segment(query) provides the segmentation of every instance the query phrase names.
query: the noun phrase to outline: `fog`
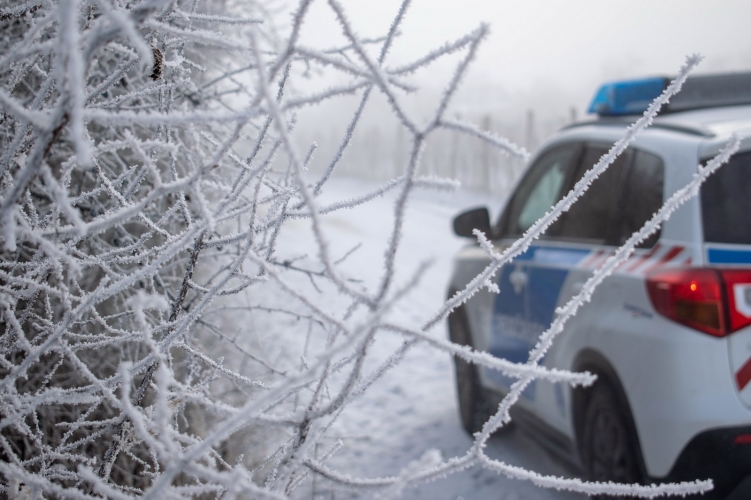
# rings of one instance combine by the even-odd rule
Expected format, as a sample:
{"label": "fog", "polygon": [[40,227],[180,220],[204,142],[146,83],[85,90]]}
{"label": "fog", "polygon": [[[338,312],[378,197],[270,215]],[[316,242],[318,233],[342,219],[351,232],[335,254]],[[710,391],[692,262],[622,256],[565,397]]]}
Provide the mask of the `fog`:
{"label": "fog", "polygon": [[[412,61],[448,40],[454,40],[486,22],[491,30],[450,108],[450,113],[507,136],[534,151],[552,132],[573,120],[586,118],[586,109],[598,85],[613,79],[674,75],[688,54],[699,53],[706,56],[697,73],[751,70],[751,2],[746,0],[712,1],[580,0],[565,2],[553,0],[527,0],[523,2],[498,2],[483,0],[413,0],[398,38],[385,63],[388,67]],[[381,95],[373,95],[353,140],[356,146],[346,155],[342,171],[379,180],[396,174],[407,153],[406,136],[386,108],[387,104]],[[504,189],[520,170],[520,166],[470,140],[437,135],[426,150],[423,166],[425,172],[459,177],[466,184],[496,191]],[[339,99],[336,105],[318,106],[301,113],[299,127],[307,141],[314,140],[320,145],[312,169],[322,169],[341,138],[359,97]],[[416,116],[425,117],[451,76],[458,58],[448,58],[417,73],[408,80],[419,88],[419,92],[399,95]],[[365,37],[383,37],[399,7],[400,0],[341,1],[358,34]],[[322,0],[314,2],[301,35],[301,43],[318,48],[347,44],[327,3]],[[344,81],[343,77],[312,68],[311,89],[296,89],[302,92]],[[378,46],[370,46],[374,56]]]}

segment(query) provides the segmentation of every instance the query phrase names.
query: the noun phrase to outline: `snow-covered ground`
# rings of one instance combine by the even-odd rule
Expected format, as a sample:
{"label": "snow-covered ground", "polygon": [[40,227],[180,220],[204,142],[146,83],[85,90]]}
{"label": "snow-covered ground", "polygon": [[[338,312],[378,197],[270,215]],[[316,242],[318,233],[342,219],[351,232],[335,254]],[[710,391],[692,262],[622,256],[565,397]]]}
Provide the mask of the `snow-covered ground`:
{"label": "snow-covered ground", "polygon": [[[371,387],[365,395],[346,408],[321,444],[321,454],[340,437],[345,445],[325,463],[331,467],[353,476],[376,477],[396,474],[399,470],[431,449],[436,449],[446,458],[464,454],[472,442],[459,423],[452,359],[446,354],[421,344],[411,351],[404,361]],[[490,206],[495,215],[501,200],[485,194],[462,191],[451,193],[424,191],[414,193],[409,203],[402,242],[397,258],[397,274],[403,284],[422,261],[432,259],[432,268],[394,313],[394,320],[417,327],[437,309],[445,298],[453,254],[467,242],[453,235],[451,228],[451,218],[462,209],[480,205]],[[393,195],[386,195],[358,208],[335,212],[325,216],[322,223],[334,257],[342,255],[359,243],[363,245],[343,263],[342,270],[372,286],[378,282],[382,269],[383,255],[393,219]],[[528,483],[506,478],[477,467],[403,492],[402,498],[447,499],[562,499],[585,498],[579,495],[542,490]],[[490,456],[546,474],[570,476],[576,474],[563,463],[552,457],[521,430],[515,430],[493,439],[487,449]],[[307,252],[314,253],[308,221],[292,221],[285,225],[280,237],[279,258],[291,257]],[[327,186],[320,203],[350,198],[374,189],[375,185],[359,181],[334,179]],[[332,490],[329,483],[319,480],[301,485],[301,496],[325,499],[343,499],[358,495],[341,489]],[[403,338],[385,335],[376,339],[371,351],[371,361],[365,368],[366,374],[401,345]],[[446,336],[445,325],[430,331],[435,335]]]}

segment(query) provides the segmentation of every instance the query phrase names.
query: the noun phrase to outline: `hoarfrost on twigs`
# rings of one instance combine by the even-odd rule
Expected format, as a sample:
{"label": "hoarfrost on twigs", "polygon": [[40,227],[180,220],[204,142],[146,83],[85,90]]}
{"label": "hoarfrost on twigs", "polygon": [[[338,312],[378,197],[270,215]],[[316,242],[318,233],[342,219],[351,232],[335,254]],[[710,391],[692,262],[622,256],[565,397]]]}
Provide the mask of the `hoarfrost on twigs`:
{"label": "hoarfrost on twigs", "polygon": [[[0,343],[0,496],[38,498],[287,498],[308,478],[375,492],[383,498],[397,496],[409,486],[478,465],[544,486],[588,493],[650,497],[707,491],[710,482],[651,485],[618,485],[544,476],[490,459],[483,451],[490,434],[509,420],[508,410],[528,382],[540,378],[575,385],[592,384],[594,376],[544,368],[538,363],[563,326],[609,273],[739,147],[735,139],[609,259],[560,312],[525,364],[512,363],[435,337],[428,330],[483,287],[497,294],[496,271],[520,253],[578,199],[674,95],[700,58],[692,55],[668,89],[566,196],[508,249],[499,254],[484,234],[477,233],[478,242],[491,258],[491,265],[432,315],[421,330],[391,322],[389,315],[429,269],[420,265],[401,286],[394,266],[402,241],[407,206],[415,189],[457,189],[456,181],[421,175],[421,159],[428,137],[440,130],[471,136],[508,155],[527,159],[527,150],[491,132],[444,116],[489,28],[484,25],[412,62],[393,67],[387,58],[411,3],[405,0],[382,38],[360,39],[338,0],[326,2],[348,43],[325,51],[302,46],[298,38],[312,1],[302,0],[293,14],[288,37],[280,38],[262,4],[184,0],[32,0],[18,4],[5,1],[0,9],[0,239],[0,307],[4,329]],[[445,459],[433,449],[392,477],[359,479],[326,464],[344,444],[325,442],[336,419],[420,342],[517,379],[512,390],[463,456]],[[363,196],[323,203],[320,196],[338,167],[372,93],[381,93],[411,140],[409,157],[394,180]],[[376,285],[368,286],[346,270],[347,259],[360,245],[342,254],[332,249],[323,222],[328,214],[360,205],[393,191],[392,224]],[[295,113],[307,106],[358,92],[361,99],[332,158],[317,158],[316,144],[297,145]],[[458,53],[458,64],[425,126],[402,105],[403,92],[416,90],[407,78],[428,63]],[[314,234],[315,250],[298,258],[281,251],[279,235],[289,220],[306,220]],[[295,85],[313,66],[341,73],[348,82],[314,94],[301,94]],[[407,340],[375,369],[369,363],[375,339],[388,335]],[[348,305],[341,311],[325,300],[331,293]],[[284,343],[300,351],[288,360],[279,351]],[[262,301],[271,291],[285,299],[272,305]],[[267,330],[279,338],[275,345],[257,332]],[[319,161],[324,171],[317,178],[309,164]],[[289,341],[299,324],[304,334]],[[375,59],[368,46],[380,49]]]}

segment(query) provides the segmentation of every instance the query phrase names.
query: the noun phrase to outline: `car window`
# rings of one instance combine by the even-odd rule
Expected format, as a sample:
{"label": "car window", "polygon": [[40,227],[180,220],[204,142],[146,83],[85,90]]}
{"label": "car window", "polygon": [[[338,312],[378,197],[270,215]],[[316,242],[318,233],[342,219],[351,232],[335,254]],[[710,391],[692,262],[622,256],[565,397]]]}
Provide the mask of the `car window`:
{"label": "car window", "polygon": [[706,242],[737,244],[751,244],[751,189],[751,152],[745,152],[734,155],[727,164],[723,166],[706,180],[702,186],[700,191],[704,237]]}
{"label": "car window", "polygon": [[577,143],[557,147],[543,154],[530,168],[515,192],[510,202],[502,223],[504,236],[511,236],[521,234],[528,229],[554,205],[562,196],[564,187],[567,186],[571,173],[572,167],[578,156],[581,146]]}
{"label": "car window", "polygon": [[[626,180],[623,200],[620,204],[622,208],[622,218],[619,237],[616,244],[621,245],[647,222],[655,212],[661,208],[663,202],[664,180],[664,163],[659,157],[637,149],[634,153],[634,158]],[[637,247],[642,248],[652,248],[659,238],[660,233],[659,229]]]}
{"label": "car window", "polygon": [[[619,201],[622,196],[626,172],[633,154],[632,150],[627,150],[618,157],[598,178],[594,180],[589,188],[572,206],[567,213],[563,214],[557,232],[557,237],[570,241],[578,241],[599,244],[617,244],[619,229],[621,218]],[[582,178],[586,171],[593,167],[609,149],[609,145],[587,145],[576,172],[576,181]]]}
{"label": "car window", "polygon": [[559,160],[552,163],[550,168],[544,173],[535,186],[524,204],[518,219],[518,226],[520,230],[525,231],[534,224],[534,222],[544,215],[549,208],[557,201],[565,178],[565,163]]}

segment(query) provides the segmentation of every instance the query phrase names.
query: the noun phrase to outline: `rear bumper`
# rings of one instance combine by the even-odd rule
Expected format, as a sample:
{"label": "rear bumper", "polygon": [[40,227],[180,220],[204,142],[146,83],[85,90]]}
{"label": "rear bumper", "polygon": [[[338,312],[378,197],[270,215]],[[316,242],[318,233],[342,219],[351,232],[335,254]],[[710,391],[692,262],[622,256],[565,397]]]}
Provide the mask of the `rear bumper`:
{"label": "rear bumper", "polygon": [[751,426],[709,430],[696,435],[682,451],[667,477],[658,479],[658,482],[672,482],[700,480],[711,478],[714,483],[714,490],[706,494],[688,498],[707,500],[731,500],[751,498],[751,442],[735,442],[739,435],[751,436]]}

